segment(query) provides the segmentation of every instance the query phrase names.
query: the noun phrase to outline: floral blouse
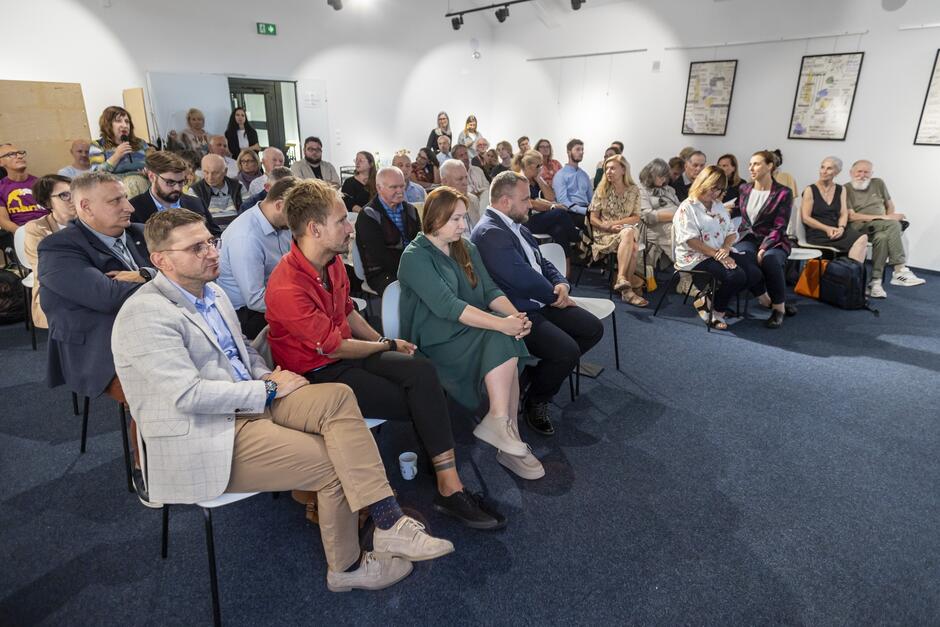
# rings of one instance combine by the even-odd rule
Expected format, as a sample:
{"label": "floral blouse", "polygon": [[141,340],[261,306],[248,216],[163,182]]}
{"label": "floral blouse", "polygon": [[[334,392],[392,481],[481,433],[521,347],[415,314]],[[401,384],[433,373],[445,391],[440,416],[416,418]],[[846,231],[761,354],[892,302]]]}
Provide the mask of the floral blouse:
{"label": "floral blouse", "polygon": [[673,227],[676,257],[674,266],[680,270],[690,270],[709,257],[691,248],[687,242],[692,239],[699,239],[706,245],[718,249],[728,236],[736,232],[728,211],[721,202],[715,201],[710,208],[706,208],[701,202],[686,198],[680,205],[673,218]]}

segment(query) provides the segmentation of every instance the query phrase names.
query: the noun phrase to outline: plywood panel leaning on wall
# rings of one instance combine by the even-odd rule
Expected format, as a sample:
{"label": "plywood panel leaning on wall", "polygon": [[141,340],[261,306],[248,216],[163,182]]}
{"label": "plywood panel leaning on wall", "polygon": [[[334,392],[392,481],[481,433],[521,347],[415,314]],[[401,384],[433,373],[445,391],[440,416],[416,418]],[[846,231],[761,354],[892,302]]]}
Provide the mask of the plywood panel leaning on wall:
{"label": "plywood panel leaning on wall", "polygon": [[29,172],[37,176],[56,172],[71,161],[69,150],[71,142],[76,139],[91,139],[81,86],[76,83],[63,83],[1,80],[0,85],[0,141],[13,143],[28,151]]}
{"label": "plywood panel leaning on wall", "polygon": [[151,138],[149,119],[146,108],[143,88],[132,88],[123,90],[123,95],[124,107],[130,114],[135,126],[135,135],[149,143],[154,143]]}

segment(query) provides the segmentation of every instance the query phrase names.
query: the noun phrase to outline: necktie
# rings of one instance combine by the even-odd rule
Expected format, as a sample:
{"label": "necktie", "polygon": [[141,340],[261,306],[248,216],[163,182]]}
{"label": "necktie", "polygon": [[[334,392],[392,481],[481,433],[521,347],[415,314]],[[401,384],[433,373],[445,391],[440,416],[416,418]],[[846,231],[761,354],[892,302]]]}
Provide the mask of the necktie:
{"label": "necktie", "polygon": [[113,247],[119,257],[123,260],[130,270],[139,270],[139,268],[133,259],[124,243],[121,239],[116,239]]}

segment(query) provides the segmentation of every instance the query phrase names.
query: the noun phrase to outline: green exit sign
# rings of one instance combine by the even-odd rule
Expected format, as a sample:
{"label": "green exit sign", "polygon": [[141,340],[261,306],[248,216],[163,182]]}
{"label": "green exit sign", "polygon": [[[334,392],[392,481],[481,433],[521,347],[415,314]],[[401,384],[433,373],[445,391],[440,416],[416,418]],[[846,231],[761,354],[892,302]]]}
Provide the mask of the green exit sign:
{"label": "green exit sign", "polygon": [[257,30],[257,34],[262,35],[276,36],[277,32],[276,24],[271,23],[256,23]]}

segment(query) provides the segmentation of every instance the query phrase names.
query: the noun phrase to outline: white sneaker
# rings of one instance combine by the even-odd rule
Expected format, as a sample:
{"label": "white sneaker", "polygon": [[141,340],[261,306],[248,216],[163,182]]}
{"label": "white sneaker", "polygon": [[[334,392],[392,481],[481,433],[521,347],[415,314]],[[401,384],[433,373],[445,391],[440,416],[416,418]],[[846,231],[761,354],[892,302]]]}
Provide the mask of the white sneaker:
{"label": "white sneaker", "polygon": [[895,270],[892,274],[892,278],[890,282],[893,285],[910,287],[923,284],[927,281],[916,276],[909,268],[906,267],[899,272]]}
{"label": "white sneaker", "polygon": [[499,463],[521,478],[529,480],[536,480],[545,476],[545,471],[543,466],[539,460],[532,454],[531,450],[526,444],[527,452],[525,456],[519,456],[509,455],[502,451],[498,451],[496,458]]}
{"label": "white sneaker", "polygon": [[512,455],[521,456],[526,455],[527,447],[514,429],[515,421],[508,417],[500,417],[488,415],[474,428],[473,435],[479,439],[491,445]]}
{"label": "white sneaker", "polygon": [[351,572],[337,572],[329,570],[327,574],[327,586],[330,591],[337,592],[346,592],[353,589],[380,590],[388,587],[402,580],[412,572],[413,566],[408,560],[393,556],[379,555],[374,552],[366,552],[363,557],[358,568]]}
{"label": "white sneaker", "polygon": [[373,542],[374,552],[378,554],[386,554],[404,558],[413,562],[434,559],[453,552],[455,547],[450,541],[430,536],[425,530],[425,526],[413,518],[404,515],[389,530],[383,530],[376,527],[373,536]]}
{"label": "white sneaker", "polygon": [[880,280],[870,282],[867,291],[868,295],[872,298],[886,298],[886,293],[884,289]]}

